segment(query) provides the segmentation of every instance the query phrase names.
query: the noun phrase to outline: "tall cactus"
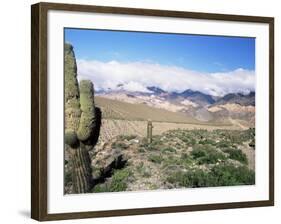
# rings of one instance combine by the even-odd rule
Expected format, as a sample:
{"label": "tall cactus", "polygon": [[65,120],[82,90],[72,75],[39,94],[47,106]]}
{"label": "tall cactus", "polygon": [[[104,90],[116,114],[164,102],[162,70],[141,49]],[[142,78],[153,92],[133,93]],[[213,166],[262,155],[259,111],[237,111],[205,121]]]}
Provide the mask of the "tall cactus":
{"label": "tall cactus", "polygon": [[[73,47],[69,44],[65,44],[64,48],[65,58],[65,70],[64,74],[65,80],[65,143],[69,146],[72,165],[72,179],[73,193],[84,193],[89,192],[92,186],[91,162],[89,152],[95,144],[93,140],[99,131],[99,127],[98,126],[100,122],[97,119],[96,113],[98,111],[94,104],[94,90],[92,82],[88,80],[81,80],[78,86],[77,75],[77,67]],[[99,118],[99,120],[101,115],[97,114]]]}
{"label": "tall cactus", "polygon": [[153,127],[152,122],[151,120],[148,120],[147,125],[147,140],[149,144],[152,143],[152,131]]}

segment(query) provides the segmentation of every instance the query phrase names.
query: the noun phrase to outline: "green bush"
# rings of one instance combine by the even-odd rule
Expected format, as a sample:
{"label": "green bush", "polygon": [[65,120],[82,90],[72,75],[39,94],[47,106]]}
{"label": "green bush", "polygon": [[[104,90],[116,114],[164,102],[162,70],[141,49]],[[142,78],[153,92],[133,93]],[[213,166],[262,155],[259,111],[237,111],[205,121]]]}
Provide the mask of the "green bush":
{"label": "green bush", "polygon": [[147,138],[143,138],[143,140],[141,142],[140,147],[146,150],[151,151],[155,151],[159,150],[162,146],[162,143],[158,137],[156,136],[155,135],[155,139],[153,135],[153,138],[152,143],[148,143],[147,140]]}
{"label": "green bush", "polygon": [[127,184],[129,180],[129,177],[132,176],[132,172],[128,169],[124,168],[126,169],[119,170],[114,172],[114,176],[113,174],[110,186],[110,190],[111,192],[120,191],[125,191],[127,187]]}
{"label": "green bush", "polygon": [[163,159],[162,155],[153,154],[148,156],[148,160],[154,163],[156,163],[160,164],[163,160]]}
{"label": "green bush", "polygon": [[235,167],[234,165],[219,165],[221,166],[217,166],[213,167],[211,172],[214,177],[216,177],[216,185],[219,186],[243,185],[250,185],[255,184],[255,172],[244,166]]}
{"label": "green bush", "polygon": [[216,186],[216,181],[214,177],[206,172],[203,171],[199,169],[195,169],[197,170],[184,172],[182,171],[178,171],[174,173],[167,178],[167,181],[173,184],[180,185],[178,186],[185,187],[193,187],[191,188],[199,187]]}
{"label": "green bush", "polygon": [[183,161],[182,159],[170,154],[169,156],[165,157],[163,157],[163,159],[162,166],[165,167],[177,165],[183,165]]}
{"label": "green bush", "polygon": [[103,183],[104,184],[99,184],[95,186],[92,190],[93,193],[99,193],[106,192],[110,192],[110,187],[109,189],[108,185]]}
{"label": "green bush", "polygon": [[167,181],[170,183],[183,187],[193,187],[191,188],[200,187],[226,186],[243,185],[251,185],[255,183],[255,175],[254,171],[250,170],[245,166],[236,167],[232,165],[219,165],[214,167],[209,171],[205,171],[198,169],[187,171],[186,172],[182,171],[178,171],[173,173],[168,176]]}
{"label": "green bush", "polygon": [[197,160],[199,164],[212,164],[216,163],[220,160],[222,161],[226,159],[225,155],[214,148],[210,145],[196,145],[196,147],[194,147],[191,153],[192,157]]}
{"label": "green bush", "polygon": [[116,170],[112,176],[111,180],[108,182],[100,184],[97,184],[92,190],[92,192],[115,192],[124,191],[127,189],[128,181],[129,183],[131,176],[132,178],[132,173],[129,169],[125,168],[121,170]]}
{"label": "green bush", "polygon": [[195,159],[206,156],[207,154],[206,150],[202,149],[204,148],[202,147],[198,148],[194,148],[191,153],[191,154],[193,157]]}
{"label": "green bush", "polygon": [[216,147],[221,148],[227,148],[231,146],[232,145],[231,142],[223,140],[220,141],[216,143]]}
{"label": "green bush", "polygon": [[228,149],[223,149],[223,153],[224,152],[229,154],[229,158],[235,160],[236,160],[244,164],[248,164],[248,160],[246,155],[239,149],[238,149],[226,148]]}
{"label": "green bush", "polygon": [[151,172],[150,167],[148,167],[144,166],[144,164],[142,161],[136,168],[137,172],[143,177],[147,178],[151,176]]}
{"label": "green bush", "polygon": [[206,140],[201,140],[197,143],[199,144],[206,145],[207,144],[212,145],[216,145],[216,142],[214,140],[208,139],[204,139]]}

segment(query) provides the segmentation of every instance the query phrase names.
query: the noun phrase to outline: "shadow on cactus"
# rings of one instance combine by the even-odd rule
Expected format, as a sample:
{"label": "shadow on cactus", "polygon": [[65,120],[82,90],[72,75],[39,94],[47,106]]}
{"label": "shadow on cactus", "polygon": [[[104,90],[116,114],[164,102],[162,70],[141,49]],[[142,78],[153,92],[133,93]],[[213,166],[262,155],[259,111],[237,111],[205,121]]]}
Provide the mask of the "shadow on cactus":
{"label": "shadow on cactus", "polygon": [[64,70],[65,86],[65,144],[67,145],[70,152],[70,161],[72,165],[71,176],[72,174],[72,193],[88,193],[92,187],[93,183],[91,171],[91,160],[88,152],[93,149],[98,140],[101,123],[101,110],[97,107],[95,107],[94,96],[94,88],[93,83],[89,80],[81,80],[79,85],[77,79],[77,68],[75,56],[73,48],[70,44],[65,44],[65,66]]}

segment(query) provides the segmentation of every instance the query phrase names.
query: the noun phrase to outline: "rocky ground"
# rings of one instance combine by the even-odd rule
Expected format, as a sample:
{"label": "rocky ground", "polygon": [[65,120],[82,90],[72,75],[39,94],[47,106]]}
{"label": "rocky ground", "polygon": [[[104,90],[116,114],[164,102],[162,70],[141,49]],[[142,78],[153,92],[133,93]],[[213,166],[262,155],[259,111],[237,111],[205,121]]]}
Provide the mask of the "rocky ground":
{"label": "rocky ground", "polygon": [[[209,131],[201,129],[187,130],[177,129],[164,132],[160,135],[153,136],[153,142],[149,145],[146,138],[135,135],[120,135],[105,143],[99,144],[91,151],[94,186],[91,192],[105,192],[130,191],[179,188],[192,187],[230,186],[233,185],[247,185],[255,183],[255,175],[254,171],[255,157],[254,129],[242,130],[215,130]],[[71,194],[71,182],[69,179],[67,191]]]}

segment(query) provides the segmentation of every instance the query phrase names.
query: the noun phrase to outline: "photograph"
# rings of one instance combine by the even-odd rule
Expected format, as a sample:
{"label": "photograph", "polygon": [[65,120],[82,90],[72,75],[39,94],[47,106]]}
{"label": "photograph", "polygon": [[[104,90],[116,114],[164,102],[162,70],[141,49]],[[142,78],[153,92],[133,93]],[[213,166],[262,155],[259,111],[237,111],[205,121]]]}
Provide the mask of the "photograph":
{"label": "photograph", "polygon": [[210,187],[224,187],[242,185],[255,185],[255,37],[224,36],[166,33],[64,28],[64,136],[65,140],[64,159],[64,194],[159,190]]}

